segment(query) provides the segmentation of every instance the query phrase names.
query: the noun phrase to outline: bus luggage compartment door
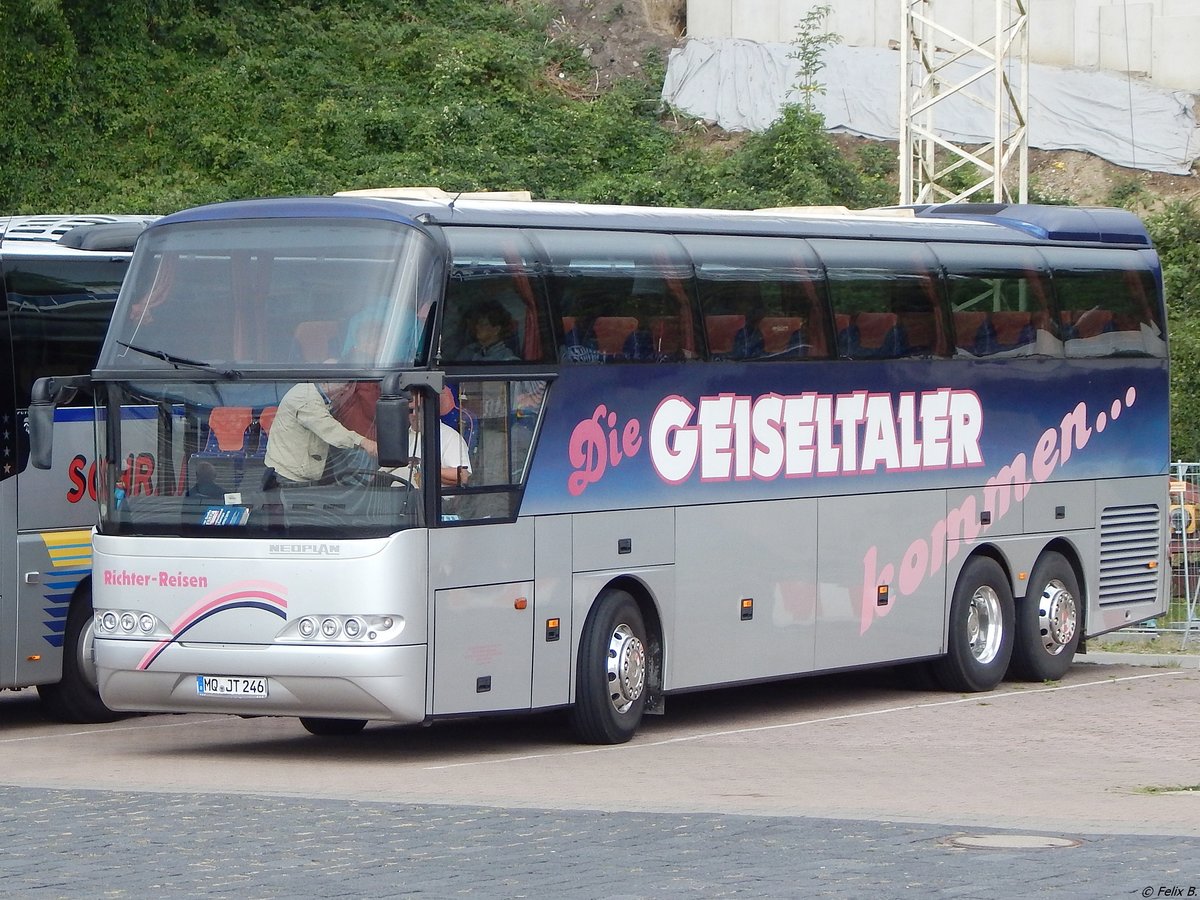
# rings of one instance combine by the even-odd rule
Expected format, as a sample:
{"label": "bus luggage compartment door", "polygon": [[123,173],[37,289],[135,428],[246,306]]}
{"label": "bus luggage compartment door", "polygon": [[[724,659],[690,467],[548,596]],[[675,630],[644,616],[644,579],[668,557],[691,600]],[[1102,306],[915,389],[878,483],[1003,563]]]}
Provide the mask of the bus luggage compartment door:
{"label": "bus luggage compartment door", "polygon": [[534,610],[532,580],[492,585],[439,590],[435,591],[433,674],[433,714],[438,715],[530,708],[532,692],[532,653]]}

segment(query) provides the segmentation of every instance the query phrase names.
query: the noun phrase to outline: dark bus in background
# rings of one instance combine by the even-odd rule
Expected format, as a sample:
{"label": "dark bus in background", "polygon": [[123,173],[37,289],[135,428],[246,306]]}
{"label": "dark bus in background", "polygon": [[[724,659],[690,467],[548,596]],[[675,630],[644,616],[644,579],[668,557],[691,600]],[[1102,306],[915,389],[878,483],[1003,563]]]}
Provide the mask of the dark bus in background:
{"label": "dark bus in background", "polygon": [[48,712],[66,721],[101,721],[113,716],[98,696],[91,658],[90,531],[96,517],[92,397],[83,385],[57,409],[54,427],[57,454],[48,472],[30,467],[27,416],[34,381],[45,376],[66,379],[91,373],[138,235],[154,217],[122,215],[40,215],[0,217],[0,689],[18,689],[36,685]]}

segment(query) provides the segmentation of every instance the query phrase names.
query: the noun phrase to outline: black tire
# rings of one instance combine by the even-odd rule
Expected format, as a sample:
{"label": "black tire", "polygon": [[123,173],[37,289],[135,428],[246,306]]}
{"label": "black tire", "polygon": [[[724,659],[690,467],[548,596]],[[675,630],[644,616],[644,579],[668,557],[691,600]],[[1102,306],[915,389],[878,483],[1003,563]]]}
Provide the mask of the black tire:
{"label": "black tire", "polygon": [[996,561],[984,556],[976,556],[969,560],[960,573],[955,586],[950,609],[947,654],[932,663],[934,673],[940,685],[946,690],[964,692],[980,692],[992,690],[1004,677],[1012,655],[1014,624],[1014,601],[1007,577],[1003,569]]}
{"label": "black tire", "polygon": [[1056,681],[1062,678],[1070,667],[1081,637],[1083,622],[1081,594],[1075,572],[1064,556],[1056,552],[1048,552],[1041,555],[1032,570],[1026,597],[1017,607],[1015,640],[1009,673],[1012,678],[1027,681]]}
{"label": "black tire", "polygon": [[571,726],[580,741],[593,744],[614,744],[628,742],[636,732],[645,708],[647,693],[647,642],[645,625],[639,608],[631,596],[623,591],[611,590],[603,593],[594,606],[583,628],[579,649],[575,703],[569,714]]}
{"label": "black tire", "polygon": [[82,591],[72,600],[64,636],[62,675],[58,683],[37,686],[44,711],[58,721],[73,723],[98,723],[115,721],[120,716],[105,705],[98,692],[93,654],[93,612],[90,591]]}
{"label": "black tire", "polygon": [[361,732],[367,724],[367,720],[308,717],[300,717],[300,723],[309,733],[319,736],[349,736]]}

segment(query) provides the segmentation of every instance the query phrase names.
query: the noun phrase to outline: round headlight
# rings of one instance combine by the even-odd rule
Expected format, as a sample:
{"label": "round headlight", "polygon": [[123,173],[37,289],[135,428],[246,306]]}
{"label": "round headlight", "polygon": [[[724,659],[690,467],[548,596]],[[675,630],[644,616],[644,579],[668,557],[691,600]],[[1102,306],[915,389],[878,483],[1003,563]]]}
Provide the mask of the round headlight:
{"label": "round headlight", "polygon": [[302,637],[309,638],[313,636],[316,632],[317,628],[316,622],[311,618],[305,617],[300,620],[297,625],[297,630]]}
{"label": "round headlight", "polygon": [[111,611],[106,611],[101,618],[101,627],[107,631],[115,631],[118,624],[118,619],[117,614]]}
{"label": "round headlight", "polygon": [[354,617],[347,619],[343,626],[347,637],[352,638],[358,638],[361,634],[364,626],[362,621]]}
{"label": "round headlight", "polygon": [[136,626],[137,618],[130,612],[126,612],[121,615],[120,621],[121,627],[125,632],[133,632]]}
{"label": "round headlight", "polygon": [[145,633],[149,634],[155,629],[155,620],[153,616],[149,614],[143,614],[139,620],[139,628]]}
{"label": "round headlight", "polygon": [[340,631],[340,623],[335,619],[331,617],[324,619],[321,624],[321,631],[323,635],[328,638],[333,638],[337,636]]}

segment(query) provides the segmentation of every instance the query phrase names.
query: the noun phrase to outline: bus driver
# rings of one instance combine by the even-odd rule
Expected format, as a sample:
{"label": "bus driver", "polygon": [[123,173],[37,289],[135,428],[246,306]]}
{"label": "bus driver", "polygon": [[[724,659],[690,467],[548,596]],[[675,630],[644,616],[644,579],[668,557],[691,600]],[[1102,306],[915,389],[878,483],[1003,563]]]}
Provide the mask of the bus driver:
{"label": "bus driver", "polygon": [[264,461],[268,469],[266,485],[274,474],[275,481],[284,486],[321,482],[325,474],[326,462],[332,448],[355,449],[361,463],[359,471],[372,468],[377,449],[376,441],[346,428],[335,419],[330,411],[330,405],[347,385],[336,383],[309,383],[301,382],[289,389],[280,402],[270,433]]}

